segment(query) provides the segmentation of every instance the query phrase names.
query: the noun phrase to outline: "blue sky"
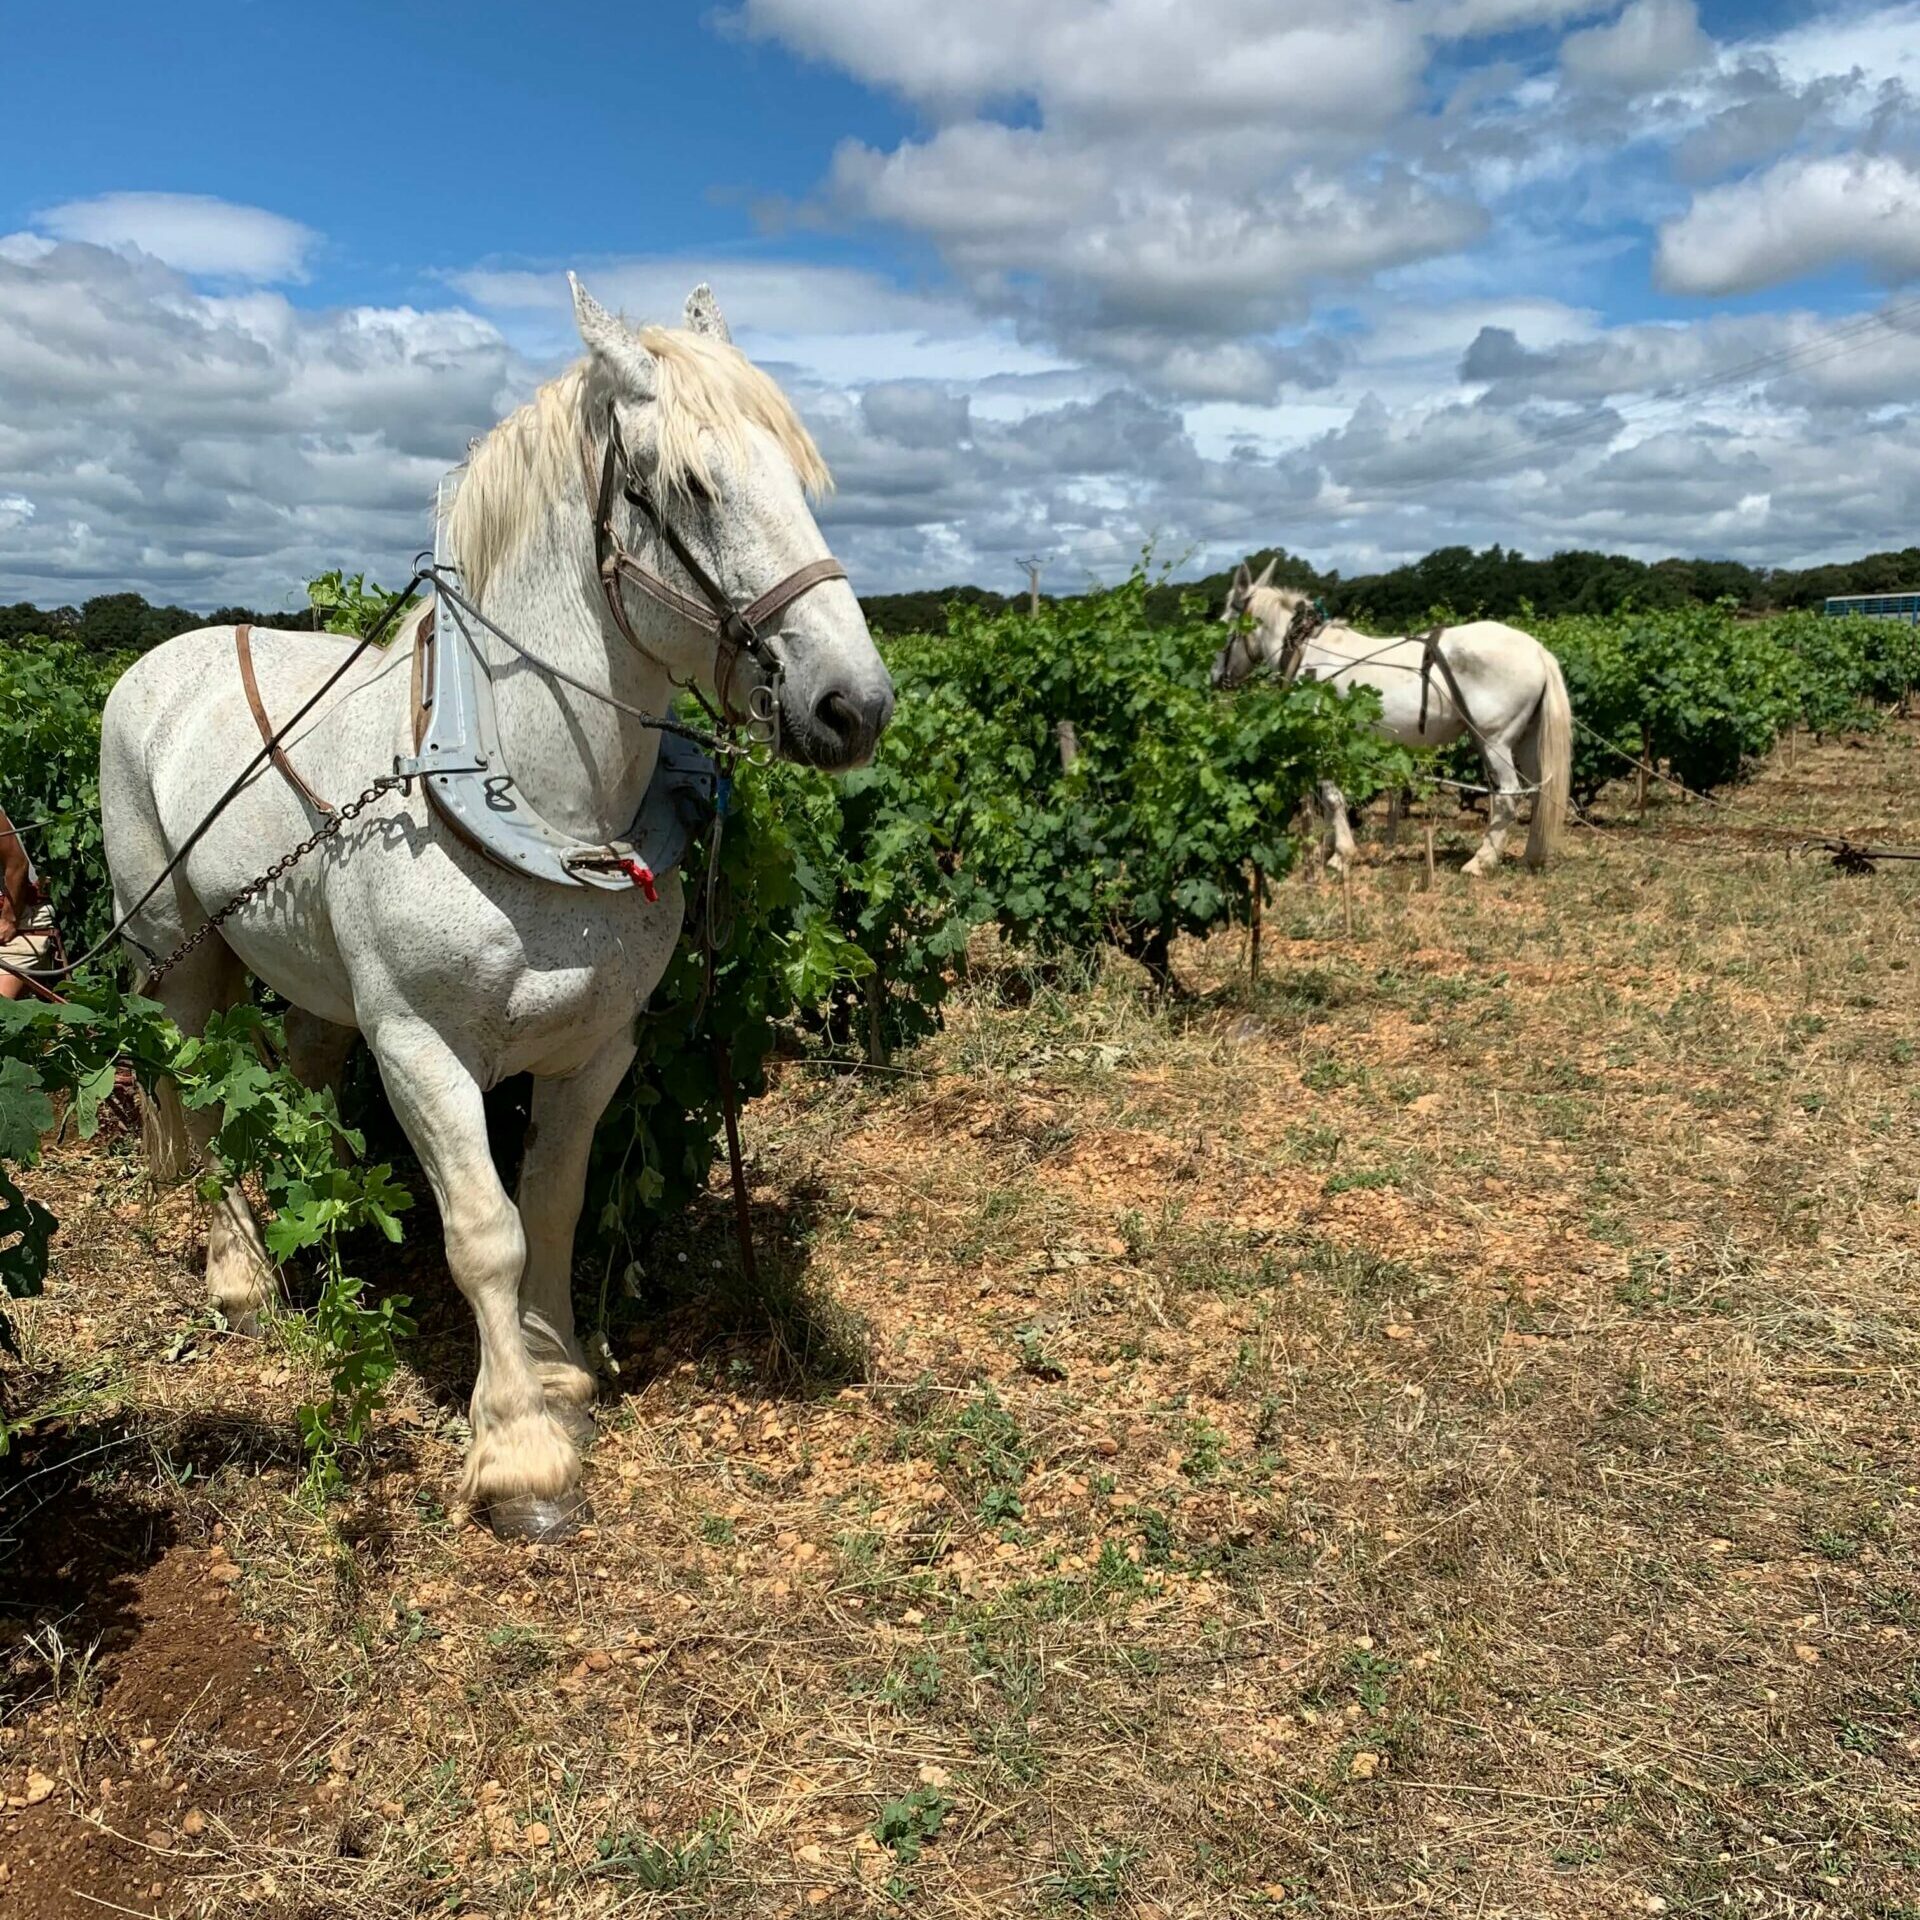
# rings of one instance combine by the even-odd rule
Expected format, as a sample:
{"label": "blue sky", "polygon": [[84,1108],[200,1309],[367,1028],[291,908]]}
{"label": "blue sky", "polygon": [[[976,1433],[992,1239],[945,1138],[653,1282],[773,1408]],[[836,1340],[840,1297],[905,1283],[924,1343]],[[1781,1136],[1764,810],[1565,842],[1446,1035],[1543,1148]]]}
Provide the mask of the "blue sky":
{"label": "blue sky", "polygon": [[[691,249],[728,252],[765,247],[752,207],[772,194],[806,192],[843,138],[897,139],[911,120],[884,97],[777,45],[722,31],[712,9],[697,5],[330,4],[300,7],[278,0],[189,0],[164,7],[85,0],[73,8],[8,7],[8,65],[33,83],[13,91],[0,131],[6,220],[19,227],[46,206],[139,187],[205,195],[270,208],[326,235],[295,298],[305,303],[435,297],[434,276],[494,255],[574,258]],[[801,253],[847,251],[808,238]]]}
{"label": "blue sky", "polygon": [[1275,542],[1354,571],[1455,542],[1713,553],[1787,565],[1913,541],[1920,499],[1912,397],[1920,391],[1920,6],[1666,0],[973,0],[727,0],[716,6],[191,3],[7,9],[8,116],[0,124],[0,597],[69,600],[124,584],[191,603],[295,604],[305,574],[332,563],[393,572],[420,541],[435,476],[571,352],[565,267],[635,318],[672,318],[693,279],[711,279],[742,345],[786,383],[837,471],[829,533],[870,589],[1011,577],[1013,557],[1038,548],[1061,585],[1122,572],[1145,539],[1192,572]]}

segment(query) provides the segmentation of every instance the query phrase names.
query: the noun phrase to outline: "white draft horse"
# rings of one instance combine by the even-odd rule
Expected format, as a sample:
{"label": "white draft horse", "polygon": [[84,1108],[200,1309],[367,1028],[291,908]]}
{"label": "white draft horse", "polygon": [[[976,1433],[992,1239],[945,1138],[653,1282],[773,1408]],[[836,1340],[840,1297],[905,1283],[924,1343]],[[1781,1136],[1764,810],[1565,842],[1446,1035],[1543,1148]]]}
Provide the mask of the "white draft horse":
{"label": "white draft horse", "polygon": [[[295,1069],[314,1082],[336,1073],[356,1032],[364,1036],[439,1205],[450,1273],[475,1313],[480,1352],[461,1498],[509,1537],[556,1538],[578,1521],[581,1444],[591,1435],[595,1382],[575,1331],[570,1288],[573,1243],[593,1129],[636,1054],[631,1030],[681,938],[684,905],[677,874],[618,892],[511,872],[450,827],[419,782],[382,800],[231,918],[162,981],[157,995],[186,1032],[243,995],[249,972],[287,999]],[[587,354],[473,448],[448,512],[448,545],[472,605],[540,660],[537,665],[473,627],[496,715],[498,743],[517,792],[560,834],[592,846],[626,835],[654,775],[662,735],[644,717],[667,713],[677,683],[696,683],[733,712],[774,689],[784,756],[832,771],[865,762],[892,713],[893,691],[851,587],[828,553],[806,496],[829,485],[824,463],[782,392],[736,349],[705,286],[688,299],[685,327],[632,330],[575,284],[575,315]],[[116,907],[139,901],[261,743],[229,626],[184,634],[142,657],[113,688],[103,719],[100,796]],[[385,649],[372,649],[284,743],[301,782],[263,766],[126,929],[147,956],[166,955],[318,823],[316,794],[347,798],[417,749],[413,671],[425,606]],[[229,1188],[214,1208],[206,1263],[213,1300],[235,1327],[249,1327],[273,1296],[274,1274],[245,1194]],[[277,631],[252,637],[260,706],[285,720],[343,663],[345,642],[326,635]],[[489,1151],[482,1092],[521,1071],[533,1075],[532,1118],[516,1200],[505,1191]],[[734,608],[788,597],[749,646],[703,618],[699,576]],[[184,1164],[187,1135],[204,1150],[213,1116],[181,1113],[177,1095],[157,1108],[157,1158]],[[595,565],[601,527],[651,566],[639,592]]]}
{"label": "white draft horse", "polygon": [[[1430,643],[1422,636],[1382,639],[1360,633],[1344,622],[1297,618],[1310,600],[1303,592],[1272,586],[1273,561],[1256,580],[1243,562],[1229,592],[1223,619],[1232,629],[1212,668],[1216,688],[1236,688],[1263,666],[1287,681],[1299,676],[1373,688],[1381,698],[1380,733],[1409,748],[1440,748],[1470,734],[1481,754],[1491,791],[1487,834],[1464,870],[1482,877],[1496,869],[1523,796],[1534,795],[1525,859],[1530,866],[1543,866],[1558,846],[1570,794],[1572,729],[1570,705],[1558,661],[1544,645],[1522,630],[1490,620],[1439,629]],[[1315,796],[1332,835],[1331,867],[1345,866],[1355,851],[1343,795],[1329,782]]]}

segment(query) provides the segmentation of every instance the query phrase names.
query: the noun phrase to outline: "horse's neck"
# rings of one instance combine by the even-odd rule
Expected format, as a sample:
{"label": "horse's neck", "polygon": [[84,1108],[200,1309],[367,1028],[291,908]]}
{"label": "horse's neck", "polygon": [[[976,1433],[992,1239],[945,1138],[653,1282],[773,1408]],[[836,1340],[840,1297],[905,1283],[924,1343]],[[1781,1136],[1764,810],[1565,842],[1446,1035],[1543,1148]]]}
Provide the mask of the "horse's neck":
{"label": "horse's neck", "polygon": [[1407,639],[1367,635],[1343,622],[1331,622],[1313,635],[1303,649],[1303,668],[1311,668],[1319,679],[1367,685],[1382,690],[1396,677],[1402,648],[1418,651],[1418,643]]}
{"label": "horse's neck", "polygon": [[[477,637],[492,680],[501,749],[507,770],[531,806],[555,826],[596,843],[624,835],[634,820],[657,762],[659,732],[619,709],[548,676],[483,631]],[[572,503],[557,509],[520,552],[489,581],[482,611],[544,662],[646,714],[664,715],[673,693],[664,669],[634,649],[617,631],[585,558],[592,548],[585,510]],[[635,607],[636,630],[644,641],[656,611]]]}

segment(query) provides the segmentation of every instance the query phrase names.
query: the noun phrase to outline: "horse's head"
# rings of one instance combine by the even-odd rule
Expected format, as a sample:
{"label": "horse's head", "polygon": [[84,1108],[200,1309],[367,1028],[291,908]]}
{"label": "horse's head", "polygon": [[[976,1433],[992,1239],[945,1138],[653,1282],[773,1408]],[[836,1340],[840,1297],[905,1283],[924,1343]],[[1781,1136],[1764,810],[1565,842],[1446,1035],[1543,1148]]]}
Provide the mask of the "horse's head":
{"label": "horse's head", "polygon": [[1277,562],[1277,555],[1256,579],[1244,561],[1238,566],[1220,618],[1230,631],[1228,639],[1215,658],[1211,672],[1211,685],[1216,689],[1237,689],[1250,677],[1262,660],[1257,638],[1260,622],[1255,607],[1255,594],[1269,588]]}
{"label": "horse's head", "polygon": [[722,620],[719,636],[689,618],[651,624],[660,656],[677,678],[700,684],[736,717],[777,689],[780,750],[785,757],[835,772],[867,762],[892,714],[895,694],[850,584],[835,569],[807,498],[831,484],[810,436],[773,380],[735,348],[717,304],[704,284],[687,298],[684,329],[631,329],[573,281],[576,321],[590,356],[584,392],[587,428],[595,447],[617,445],[611,513],[620,541],[652,575],[718,614],[787,596],[754,621],[751,640]]}

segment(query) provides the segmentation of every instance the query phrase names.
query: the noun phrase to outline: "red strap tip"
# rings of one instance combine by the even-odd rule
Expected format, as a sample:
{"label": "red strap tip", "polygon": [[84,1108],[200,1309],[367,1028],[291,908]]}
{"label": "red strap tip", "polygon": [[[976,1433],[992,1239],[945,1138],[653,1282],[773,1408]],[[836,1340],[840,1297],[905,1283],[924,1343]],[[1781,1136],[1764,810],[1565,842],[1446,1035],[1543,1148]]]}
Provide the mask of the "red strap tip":
{"label": "red strap tip", "polygon": [[618,863],[620,868],[634,885],[640,888],[650,903],[657,903],[659,896],[652,871],[643,862],[630,858],[623,858]]}

